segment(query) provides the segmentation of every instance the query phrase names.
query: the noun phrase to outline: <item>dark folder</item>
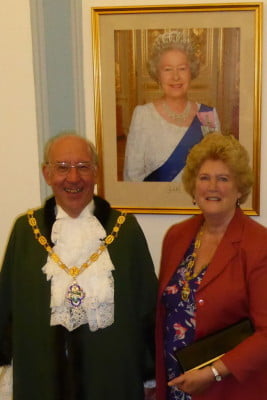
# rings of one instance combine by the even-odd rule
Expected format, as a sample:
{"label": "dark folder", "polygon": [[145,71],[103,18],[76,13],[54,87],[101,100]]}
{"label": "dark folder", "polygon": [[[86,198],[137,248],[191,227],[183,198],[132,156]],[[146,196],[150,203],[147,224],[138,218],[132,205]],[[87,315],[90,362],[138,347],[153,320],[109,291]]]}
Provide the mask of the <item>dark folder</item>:
{"label": "dark folder", "polygon": [[176,357],[184,371],[201,368],[213,362],[222,356],[223,354],[232,349],[252,334],[254,330],[251,322],[249,319],[245,319],[212,334],[200,339],[185,347],[179,350],[175,353]]}

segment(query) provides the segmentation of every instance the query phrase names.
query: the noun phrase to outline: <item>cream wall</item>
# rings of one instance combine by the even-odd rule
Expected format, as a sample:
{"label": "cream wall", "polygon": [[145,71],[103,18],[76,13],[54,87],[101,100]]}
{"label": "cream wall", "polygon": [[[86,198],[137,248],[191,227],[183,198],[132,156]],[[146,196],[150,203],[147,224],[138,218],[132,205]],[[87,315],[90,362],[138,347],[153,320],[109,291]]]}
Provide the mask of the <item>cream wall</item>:
{"label": "cream wall", "polygon": [[1,50],[0,73],[0,117],[1,125],[0,136],[1,140],[0,153],[1,188],[0,203],[0,259],[1,259],[10,229],[15,216],[32,206],[38,205],[40,201],[37,136],[35,109],[31,33],[29,0],[11,0],[0,2],[0,46]]}
{"label": "cream wall", "polygon": [[[0,258],[2,257],[11,226],[16,216],[31,207],[40,205],[39,163],[37,137],[36,109],[34,89],[33,66],[29,0],[11,0],[0,3],[0,45],[1,51],[0,74],[0,110],[1,132],[0,160],[2,192],[0,198]],[[189,1],[141,1],[134,0],[124,1],[81,0],[83,8],[83,38],[86,48],[84,55],[84,82],[87,95],[85,99],[86,121],[86,131],[89,138],[94,140],[94,121],[92,87],[93,83],[92,70],[92,59],[89,49],[91,41],[90,30],[90,7],[95,6],[99,7],[104,6],[129,5],[184,4]],[[165,231],[172,224],[180,221],[187,217],[176,215],[153,215],[141,214],[137,217],[146,235],[157,271],[159,265],[161,242]],[[255,219],[267,226],[267,139],[265,134],[267,126],[267,116],[263,111],[262,120],[262,135],[261,200],[261,215]],[[263,71],[266,71],[266,61],[267,47],[266,38],[267,16],[264,14],[263,51]],[[263,73],[262,110],[267,108],[267,87],[266,74]],[[189,2],[194,4],[215,3],[208,0]],[[218,3],[227,3],[227,1],[221,0]],[[266,8],[267,0],[262,1]]]}

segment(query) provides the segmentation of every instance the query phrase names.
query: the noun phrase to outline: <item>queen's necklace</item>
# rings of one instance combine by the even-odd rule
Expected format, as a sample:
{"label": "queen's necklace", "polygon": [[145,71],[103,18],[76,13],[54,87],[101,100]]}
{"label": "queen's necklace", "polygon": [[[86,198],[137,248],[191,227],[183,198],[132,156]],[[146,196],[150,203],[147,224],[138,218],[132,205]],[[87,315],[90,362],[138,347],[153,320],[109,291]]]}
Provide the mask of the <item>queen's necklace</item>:
{"label": "queen's necklace", "polygon": [[170,108],[166,102],[167,101],[163,101],[162,104],[163,109],[167,116],[172,119],[179,122],[183,122],[188,118],[190,110],[191,110],[191,105],[190,100],[189,102],[188,100],[185,108],[183,112],[179,113],[177,113],[170,109]]}
{"label": "queen's necklace", "polygon": [[126,213],[122,213],[117,219],[116,223],[113,228],[111,233],[103,240],[103,244],[100,245],[96,252],[92,253],[88,258],[80,267],[74,266],[69,268],[63,263],[58,255],[54,252],[52,248],[49,244],[45,236],[42,235],[37,224],[37,220],[34,216],[34,210],[28,210],[27,215],[29,224],[32,228],[34,235],[36,239],[45,249],[48,253],[50,258],[62,269],[69,275],[73,277],[73,280],[67,291],[66,295],[66,299],[71,303],[71,306],[77,307],[81,305],[82,302],[85,297],[85,293],[81,287],[77,284],[76,277],[79,275],[85,270],[91,266],[100,256],[104,251],[117,237],[121,226],[125,221],[126,217]]}
{"label": "queen's necklace", "polygon": [[190,257],[189,255],[184,276],[184,280],[183,287],[181,291],[181,296],[184,301],[187,301],[189,297],[191,290],[189,285],[189,281],[190,281],[199,275],[207,266],[207,264],[203,265],[201,268],[201,270],[196,273],[194,273],[194,268],[197,256],[196,250],[200,248],[201,244],[201,239],[203,235],[203,227],[200,232],[198,234],[194,243],[194,248],[193,252]]}

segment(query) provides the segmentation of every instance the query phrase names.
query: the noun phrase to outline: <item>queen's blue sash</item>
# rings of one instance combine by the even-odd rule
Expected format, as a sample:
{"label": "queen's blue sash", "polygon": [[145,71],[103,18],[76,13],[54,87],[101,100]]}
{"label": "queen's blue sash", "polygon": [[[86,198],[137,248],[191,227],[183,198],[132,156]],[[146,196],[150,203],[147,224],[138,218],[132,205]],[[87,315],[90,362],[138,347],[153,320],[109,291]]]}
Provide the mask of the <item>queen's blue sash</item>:
{"label": "queen's blue sash", "polygon": [[[164,164],[144,178],[144,181],[149,181],[168,182],[173,180],[180,172],[184,168],[186,161],[187,156],[191,148],[202,140],[203,136],[201,128],[201,124],[199,119],[196,114],[190,126],[168,159],[166,160]],[[199,111],[202,112],[213,111],[211,107],[201,104]]]}

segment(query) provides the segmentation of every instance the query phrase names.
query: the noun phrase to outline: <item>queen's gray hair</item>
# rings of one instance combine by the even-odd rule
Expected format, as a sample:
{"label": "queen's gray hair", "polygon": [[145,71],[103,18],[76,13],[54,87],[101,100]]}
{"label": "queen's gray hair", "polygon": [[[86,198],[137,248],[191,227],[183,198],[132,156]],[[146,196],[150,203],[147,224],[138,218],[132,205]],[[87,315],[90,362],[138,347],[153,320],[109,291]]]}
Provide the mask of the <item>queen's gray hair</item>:
{"label": "queen's gray hair", "polygon": [[197,55],[197,46],[190,38],[185,36],[183,32],[179,31],[171,31],[159,35],[155,40],[153,44],[151,53],[147,63],[148,72],[152,79],[158,82],[158,68],[161,56],[167,51],[172,50],[179,50],[185,53],[188,59],[192,79],[196,78],[199,73],[200,64],[199,59]]}

